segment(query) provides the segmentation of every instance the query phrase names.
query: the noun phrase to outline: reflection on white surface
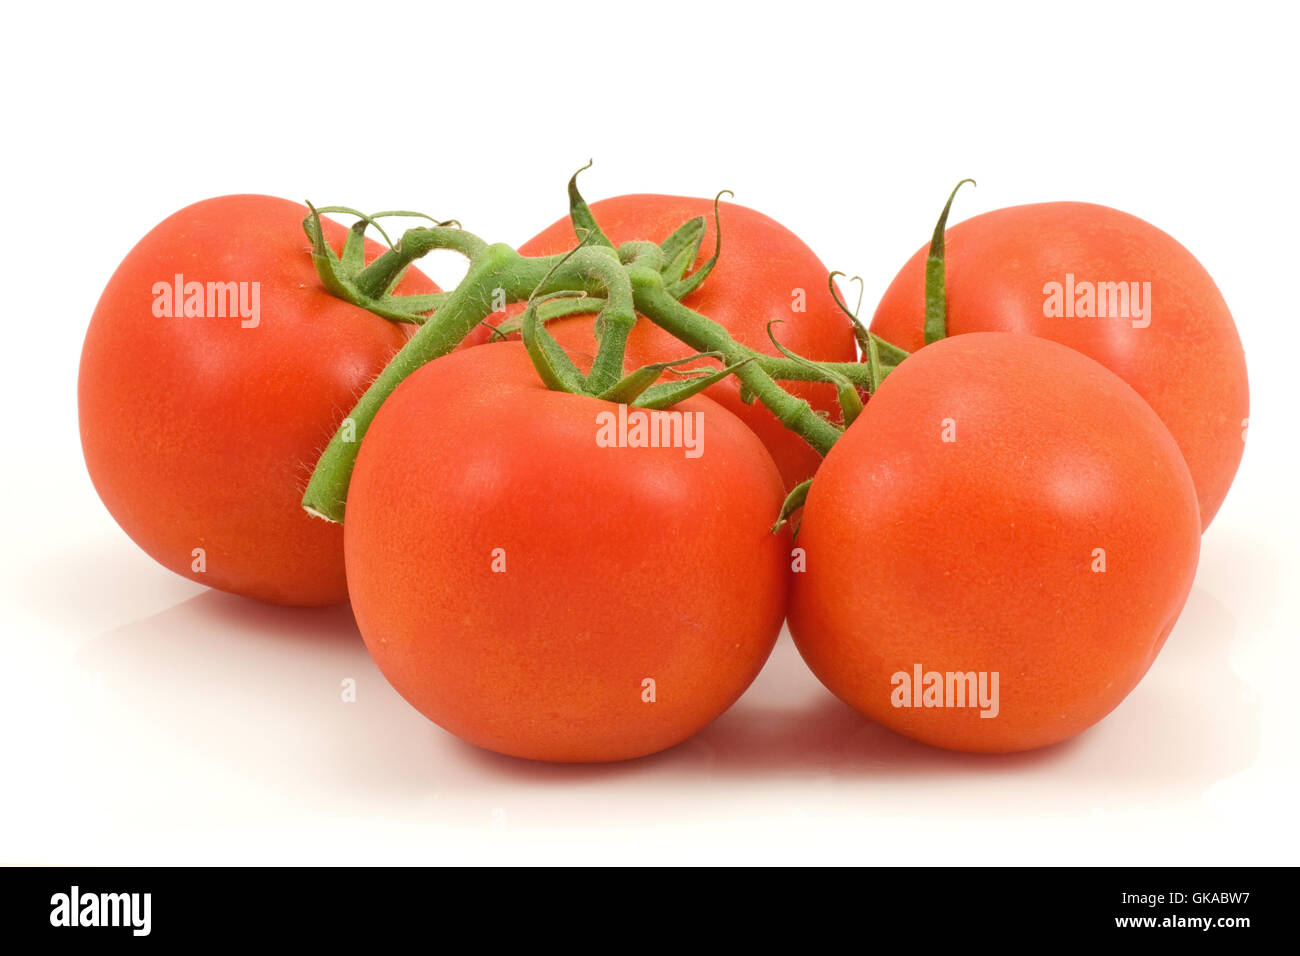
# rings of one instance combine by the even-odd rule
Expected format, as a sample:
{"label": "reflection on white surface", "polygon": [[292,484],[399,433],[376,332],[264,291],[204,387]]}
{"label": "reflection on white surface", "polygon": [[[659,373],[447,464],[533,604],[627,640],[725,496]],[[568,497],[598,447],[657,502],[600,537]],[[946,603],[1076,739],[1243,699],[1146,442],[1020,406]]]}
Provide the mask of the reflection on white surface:
{"label": "reflection on white surface", "polygon": [[[1225,663],[1234,622],[1218,603],[1198,589],[1161,658],[1138,690],[1109,719],[1074,741],[1029,754],[993,756],[955,754],[916,744],[868,722],[827,693],[805,667],[786,634],[756,684],[732,710],[692,739],[664,754],[616,765],[554,766],[501,757],[462,743],[426,721],[390,689],[366,653],[348,609],[304,610],[274,608],[211,591],[101,635],[82,646],[70,661],[70,736],[97,742],[95,759],[79,763],[75,775],[81,793],[32,791],[38,804],[59,805],[100,834],[176,834],[178,855],[194,833],[244,842],[254,833],[271,842],[320,829],[368,833],[381,843],[396,829],[416,844],[436,833],[504,839],[507,834],[695,825],[724,830],[745,820],[773,820],[794,831],[850,813],[877,844],[906,819],[931,814],[945,826],[963,823],[1102,815],[1197,800],[1209,786],[1251,764],[1259,743],[1259,712]],[[356,680],[356,703],[341,701],[342,681]]]}
{"label": "reflection on white surface", "polygon": [[[0,765],[6,770],[0,861],[105,863],[284,862],[877,862],[1195,862],[1271,858],[1287,853],[1287,838],[1265,839],[1290,798],[1278,733],[1262,734],[1263,708],[1284,724],[1278,665],[1294,644],[1283,625],[1284,578],[1248,538],[1221,537],[1207,552],[1200,577],[1235,595],[1242,624],[1199,585],[1150,675],[1109,718],[1074,740],[1029,755],[963,755],[918,745],[868,722],[824,691],[784,635],[763,673],[737,705],[694,738],[663,754],[615,765],[554,766],[501,757],[460,742],[412,710],[384,681],[364,648],[347,607],[311,611],[272,607],[196,587],[162,571],[110,529],[102,539],[47,541],[47,551],[9,569],[11,631],[0,639],[10,691],[0,697]],[[342,681],[356,680],[356,703],[341,701]],[[1264,690],[1258,700],[1234,670]]]}

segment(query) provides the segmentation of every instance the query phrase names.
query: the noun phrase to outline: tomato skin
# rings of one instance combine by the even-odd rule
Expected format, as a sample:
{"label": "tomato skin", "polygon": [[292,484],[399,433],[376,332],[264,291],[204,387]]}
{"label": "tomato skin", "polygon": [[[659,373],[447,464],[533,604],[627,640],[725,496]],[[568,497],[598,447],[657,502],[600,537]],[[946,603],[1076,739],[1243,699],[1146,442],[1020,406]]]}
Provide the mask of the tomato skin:
{"label": "tomato skin", "polygon": [[[1074,736],[1108,714],[1139,681],[1164,643],[1190,591],[1199,551],[1199,523],[1193,483],[1173,437],[1135,391],[1091,359],[1045,339],[1002,333],[977,333],[944,339],[907,358],[884,383],[824,462],[810,488],[796,545],[806,550],[806,571],[793,575],[789,623],[800,653],[826,686],[865,715],[913,739],[955,750],[1005,752],[1037,748]],[[926,672],[999,672],[1000,713],[983,719],[976,708],[894,707],[891,676],[920,664]],[[941,440],[948,419],[956,422],[955,442]],[[1105,571],[1096,571],[1097,548],[1105,549]]]}
{"label": "tomato skin", "polygon": [[[829,271],[806,244],[780,223],[748,207],[725,202],[720,204],[723,238],[722,253],[712,273],[683,303],[725,327],[738,342],[764,353],[778,354],[767,333],[768,322],[780,320],[772,330],[782,344],[800,355],[826,361],[855,362],[857,355],[851,324],[833,300],[828,287]],[[694,268],[700,267],[713,253],[716,235],[712,199],[632,193],[595,202],[589,207],[605,234],[615,245],[634,240],[661,242],[688,220],[703,215],[708,224]],[[797,435],[784,427],[761,403],[742,403],[738,381],[731,376],[707,389],[707,395],[737,415],[760,436],[779,467],[788,488],[813,475],[821,457]],[[668,333],[642,317],[629,337],[625,365],[628,370],[648,364],[685,358],[692,350]],[[550,322],[547,327],[579,363],[589,365],[595,350],[592,317],[577,317]],[[564,217],[522,245],[519,252],[534,256],[560,254],[578,244],[570,219]],[[834,388],[820,383],[782,382],[789,391],[838,419],[839,411]],[[806,312],[792,312],[795,288],[804,290]],[[473,341],[486,341],[486,330],[478,332]]]}
{"label": "tomato skin", "polygon": [[[86,463],[95,488],[117,522],[136,543],[164,566],[202,584],[271,602],[295,605],[327,605],[347,600],[341,528],[305,514],[300,499],[318,455],[363,390],[407,339],[407,330],[329,295],[316,277],[302,223],[307,207],[269,196],[237,195],[206,200],[182,209],[157,226],[134,247],[112,276],[94,312],[83,347],[78,384],[80,432]],[[259,282],[260,317],[256,327],[243,328],[239,317],[156,317],[153,284],[172,281],[179,272],[187,282]],[[403,280],[403,292],[436,292],[430,281],[412,270]],[[340,250],[346,228],[325,219],[326,240]],[[193,571],[196,547],[206,553],[206,571]]]}
{"label": "tomato skin", "polygon": [[[700,395],[677,407],[705,414],[703,454],[689,459],[680,448],[598,448],[596,413],[616,405],[544,389],[519,342],[454,352],[415,372],[389,397],[366,435],[351,483],[345,537],[353,609],[366,644],[389,682],[424,715],[466,741],[501,753],[544,761],[614,761],[649,754],[678,743],[724,711],[753,680],[769,653],[785,615],[789,537],[768,532],[783,495],[779,474],[760,442],[735,417]],[[657,682],[656,702],[641,700],[644,678]],[[498,547],[506,562],[504,572],[491,570]]]}
{"label": "tomato skin", "polygon": [[[946,229],[948,334],[988,331],[1022,332],[1061,342],[1101,362],[1136,389],[1164,421],[1181,448],[1196,484],[1203,528],[1207,527],[1222,503],[1239,465],[1249,401],[1244,353],[1231,314],[1213,280],[1193,255],[1169,235],[1137,217],[1105,206],[1073,202],[1056,202],[1000,208]],[[1150,282],[1151,322],[1139,329],[1122,318],[1045,317],[1045,283],[1064,282],[1067,272],[1086,282]],[[871,331],[911,352],[923,345],[925,247],[917,251],[889,286],[872,319]]]}

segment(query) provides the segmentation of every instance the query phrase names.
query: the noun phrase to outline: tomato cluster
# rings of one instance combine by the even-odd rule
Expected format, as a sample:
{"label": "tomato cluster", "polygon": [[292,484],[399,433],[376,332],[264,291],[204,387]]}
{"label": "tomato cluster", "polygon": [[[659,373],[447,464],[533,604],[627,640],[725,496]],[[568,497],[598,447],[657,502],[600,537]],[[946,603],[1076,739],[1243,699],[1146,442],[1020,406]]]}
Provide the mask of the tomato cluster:
{"label": "tomato cluster", "polygon": [[[1248,392],[1241,348],[1229,311],[1203,268],[1174,240],[1143,221],[1109,208],[1064,202],[1004,209],[957,225],[903,266],[866,329],[840,305],[825,267],[799,238],[769,217],[735,204],[643,193],[585,205],[571,183],[572,213],[517,249],[489,245],[445,222],[417,228],[389,248],[365,238],[369,216],[349,230],[307,207],[264,196],[226,196],[184,208],[145,236],[113,275],[92,318],[82,356],[78,401],[84,454],[94,486],[121,527],[164,566],[208,585],[261,600],[305,606],[351,601],[362,637],[389,682],[422,713],[456,736],[501,753],[546,761],[612,761],[654,753],[684,740],[730,707],[760,671],[786,619],[805,662],[832,692],[872,719],[928,744],[968,751],[1017,751],[1062,741],[1099,721],[1135,687],[1168,637],[1192,586],[1203,528],[1220,506],[1240,459]],[[444,294],[411,264],[426,247],[456,248],[472,258],[465,282]]]}

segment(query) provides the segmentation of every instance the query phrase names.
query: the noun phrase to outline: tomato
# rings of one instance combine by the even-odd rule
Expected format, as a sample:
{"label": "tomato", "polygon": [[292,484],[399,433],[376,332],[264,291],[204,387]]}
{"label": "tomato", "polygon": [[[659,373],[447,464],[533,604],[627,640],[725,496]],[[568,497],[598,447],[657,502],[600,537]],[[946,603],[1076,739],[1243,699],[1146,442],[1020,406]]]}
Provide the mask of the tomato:
{"label": "tomato", "polygon": [[[1172,436],[1139,395],[1111,372],[1076,351],[1040,338],[1004,333],[975,333],[940,340],[902,361],[827,456],[809,491],[795,547],[804,548],[805,570],[794,575],[788,621],[801,654],[825,686],[865,715],[918,741],[965,751],[1016,751],[1044,746],[1079,733],[1109,713],[1138,683],[1165,642],[1190,591],[1199,551],[1199,522],[1193,480]],[[989,706],[959,706],[958,685],[986,690]],[[942,706],[926,706],[924,692],[930,673],[943,677]],[[955,679],[949,696],[947,675],[973,675],[974,685]]]}
{"label": "tomato", "polygon": [[[1105,206],[1071,202],[1057,202],[1004,208],[969,219],[946,230],[948,334],[988,331],[1022,332],[1058,341],[1094,358],[1132,385],[1160,416],[1182,449],[1197,489],[1202,525],[1208,526],[1228,491],[1241,458],[1248,407],[1248,388],[1244,354],[1228,307],[1207,271],[1179,242],[1145,221]],[[923,344],[925,247],[904,266],[886,292],[874,315],[871,330],[886,340],[913,352]]]}
{"label": "tomato", "polygon": [[519,342],[452,352],[415,371],[384,403],[363,442],[349,490],[345,545],[353,609],[368,648],[391,684],[422,713],[456,736],[499,753],[547,761],[612,761],[654,753],[688,737],[726,709],[756,677],[782,625],[788,578],[788,538],[768,532],[784,494],[779,473],[760,441],[736,417],[701,395],[673,409],[696,417],[703,440],[698,457],[684,447],[602,447],[597,441],[600,414],[618,413],[614,404],[544,388]]}
{"label": "tomato", "polygon": [[[97,491],[117,522],[140,547],[169,569],[215,588],[283,604],[320,605],[346,601],[342,529],[304,513],[299,500],[317,457],[360,394],[408,337],[404,328],[331,296],[318,281],[301,223],[309,210],[300,204],[266,196],[240,195],[206,200],[176,212],[142,239],[114,272],[95,310],[83,348],[79,378],[80,431],[87,467]],[[402,292],[436,292],[430,281],[412,270],[403,280]],[[325,220],[326,240],[341,250],[345,227]],[[201,283],[204,295],[189,300],[187,283]],[[203,316],[184,314],[187,300]]]}
{"label": "tomato", "polygon": [[[764,353],[778,354],[768,335],[768,323],[779,320],[773,332],[784,346],[803,356],[826,361],[855,361],[857,353],[851,324],[835,302],[828,288],[829,272],[811,249],[781,224],[750,208],[721,202],[722,253],[710,276],[683,303],[725,327],[738,342]],[[604,232],[615,245],[634,240],[661,242],[690,219],[703,215],[709,224],[694,268],[712,256],[716,236],[711,199],[634,193],[599,201],[589,207]],[[736,414],[759,435],[777,463],[788,488],[813,475],[821,457],[759,403],[743,403],[737,379],[729,377],[711,386],[705,394]],[[668,333],[642,318],[628,337],[626,368],[687,357],[692,350]],[[595,353],[592,316],[551,321],[547,327],[580,364],[589,364]],[[556,222],[520,247],[520,253],[534,256],[559,254],[574,247],[578,241],[568,217]],[[839,416],[834,388],[820,383],[784,382],[786,389],[831,416]]]}

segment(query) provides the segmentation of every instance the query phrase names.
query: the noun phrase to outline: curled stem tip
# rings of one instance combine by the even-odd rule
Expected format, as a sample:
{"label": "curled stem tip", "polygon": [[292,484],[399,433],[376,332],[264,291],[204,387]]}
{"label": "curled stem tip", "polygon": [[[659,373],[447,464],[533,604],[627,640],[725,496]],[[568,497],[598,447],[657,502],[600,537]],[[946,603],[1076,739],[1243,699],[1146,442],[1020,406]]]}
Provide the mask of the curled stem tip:
{"label": "curled stem tip", "polygon": [[961,186],[968,182],[977,185],[973,179],[967,178],[958,182],[951,192],[936,223],[929,248],[926,264],[925,287],[925,308],[924,341],[929,344],[945,337],[947,333],[946,298],[945,231],[952,204]]}
{"label": "curled stem tip", "polygon": [[716,265],[720,257],[722,240],[720,217],[720,203],[722,195],[734,196],[731,190],[724,189],[717,193],[714,200],[713,211],[715,230],[715,246],[713,254],[708,261],[693,273],[667,286],[668,292],[676,299],[683,299],[700,286]]}
{"label": "curled stem tip", "polygon": [[592,237],[594,244],[614,248],[613,244],[605,235],[596,221],[588,205],[581,195],[577,185],[578,176],[593,165],[593,161],[589,160],[587,164],[574,173],[568,182],[568,194],[570,205],[570,216],[575,232],[579,239],[583,239],[583,230]]}
{"label": "curled stem tip", "polygon": [[[851,277],[839,270],[834,270],[829,275],[828,283],[830,291],[838,307],[857,325],[861,325],[859,317],[865,289],[865,283],[861,276],[855,275]],[[836,283],[836,278],[845,278],[850,283],[856,283],[858,287],[858,294],[856,306],[851,310],[842,298]]]}
{"label": "curled stem tip", "polygon": [[[859,318],[860,311],[865,288],[865,284],[860,276],[849,277],[838,269],[830,273],[828,279],[828,286],[835,303],[850,320],[855,337],[862,348],[866,349],[866,341],[869,336],[868,330]],[[858,298],[856,307],[851,310],[844,301],[835,281],[837,277],[847,278],[849,282],[858,284]]]}
{"label": "curled stem tip", "polygon": [[[378,220],[382,216],[389,215],[385,213],[367,214],[351,207],[339,206],[314,207],[311,203],[306,202],[316,218],[323,214],[343,214],[357,217],[362,232],[372,226],[379,232],[388,246],[393,246],[393,242]],[[352,228],[356,228],[355,224]]]}

